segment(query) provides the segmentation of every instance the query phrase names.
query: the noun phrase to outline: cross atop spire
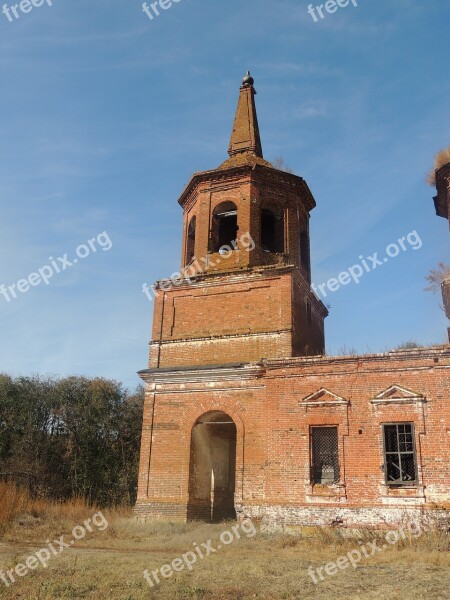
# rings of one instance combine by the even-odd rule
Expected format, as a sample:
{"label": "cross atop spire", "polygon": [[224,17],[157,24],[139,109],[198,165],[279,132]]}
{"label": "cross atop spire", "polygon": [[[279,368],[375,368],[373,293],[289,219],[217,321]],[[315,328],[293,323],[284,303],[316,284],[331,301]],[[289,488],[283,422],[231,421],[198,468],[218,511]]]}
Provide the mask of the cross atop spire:
{"label": "cross atop spire", "polygon": [[256,92],[254,88],[254,80],[248,71],[242,82],[235,119],[228,152],[231,157],[240,154],[252,155],[263,158],[262,148],[259,130],[254,96]]}

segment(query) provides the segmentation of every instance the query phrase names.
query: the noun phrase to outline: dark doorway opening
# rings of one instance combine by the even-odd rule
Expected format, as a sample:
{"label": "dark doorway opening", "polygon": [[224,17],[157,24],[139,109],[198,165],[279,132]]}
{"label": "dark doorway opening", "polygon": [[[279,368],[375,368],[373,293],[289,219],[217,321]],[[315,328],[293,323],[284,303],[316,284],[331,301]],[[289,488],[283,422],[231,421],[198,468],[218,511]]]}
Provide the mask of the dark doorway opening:
{"label": "dark doorway opening", "polygon": [[284,253],[284,224],[283,213],[279,214],[267,209],[261,209],[261,246],[264,251],[274,253]]}
{"label": "dark doorway opening", "polygon": [[307,274],[309,275],[310,269],[310,254],[309,237],[308,232],[305,230],[300,233],[300,255],[301,265]]}
{"label": "dark doorway opening", "polygon": [[211,250],[218,253],[223,246],[228,246],[233,249],[236,245],[232,243],[237,240],[238,224],[237,206],[232,202],[228,201],[220,204],[215,208],[212,219],[211,238]]}
{"label": "dark doorway opening", "polygon": [[196,228],[196,216],[193,216],[189,223],[188,229],[187,242],[186,260],[186,264],[190,263],[193,259],[195,254],[195,250]]}
{"label": "dark doorway opening", "polygon": [[234,500],[236,469],[236,440],[237,432],[235,423],[228,415],[220,411],[213,411],[199,418],[192,429],[190,459],[189,488],[188,520],[204,520],[210,522],[218,522],[223,520],[236,518]]}

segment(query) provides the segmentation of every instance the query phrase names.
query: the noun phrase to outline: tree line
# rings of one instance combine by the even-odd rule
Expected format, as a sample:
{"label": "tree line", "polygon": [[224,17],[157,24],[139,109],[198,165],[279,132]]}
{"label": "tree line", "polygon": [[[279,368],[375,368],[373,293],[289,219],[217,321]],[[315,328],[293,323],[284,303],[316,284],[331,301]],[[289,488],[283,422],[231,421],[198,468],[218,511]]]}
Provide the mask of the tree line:
{"label": "tree line", "polygon": [[62,501],[77,497],[103,507],[135,503],[144,393],[141,386],[133,393],[127,392],[119,382],[104,379],[79,377],[56,378],[28,377],[12,377],[0,374],[0,478],[25,486],[33,496]]}

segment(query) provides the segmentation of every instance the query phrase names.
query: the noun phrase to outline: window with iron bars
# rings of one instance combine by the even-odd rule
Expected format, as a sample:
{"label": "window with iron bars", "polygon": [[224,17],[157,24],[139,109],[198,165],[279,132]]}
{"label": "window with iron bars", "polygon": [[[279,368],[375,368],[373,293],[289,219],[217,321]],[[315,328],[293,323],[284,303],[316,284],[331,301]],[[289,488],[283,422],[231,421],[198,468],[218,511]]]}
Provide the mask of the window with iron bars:
{"label": "window with iron bars", "polygon": [[386,482],[391,485],[405,485],[417,483],[417,468],[414,438],[414,427],[413,423],[397,423],[383,425],[384,456],[385,462],[384,466]]}
{"label": "window with iron bars", "polygon": [[312,483],[326,485],[331,485],[339,482],[340,478],[340,474],[338,448],[338,427],[311,427],[311,479]]}

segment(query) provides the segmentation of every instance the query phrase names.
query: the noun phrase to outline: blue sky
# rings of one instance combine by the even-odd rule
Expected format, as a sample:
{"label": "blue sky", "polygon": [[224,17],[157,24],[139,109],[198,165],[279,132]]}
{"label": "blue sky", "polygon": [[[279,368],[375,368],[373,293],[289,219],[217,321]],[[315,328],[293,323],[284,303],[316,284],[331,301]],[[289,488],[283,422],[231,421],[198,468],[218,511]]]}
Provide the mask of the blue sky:
{"label": "blue sky", "polygon": [[360,280],[333,293],[324,301],[332,307],[326,323],[327,351],[335,354],[346,348],[364,352],[383,351],[411,339],[424,344],[444,343],[447,323],[437,297],[423,291],[427,271],[449,256],[448,224],[434,215],[433,190],[424,182],[436,151],[450,144],[449,80],[448,72],[450,4],[439,0],[362,0],[315,23],[307,11],[308,1],[299,0],[182,0],[150,22],[138,0],[54,0],[11,22],[0,13],[1,124],[0,153],[0,284],[11,285],[47,263],[49,256],[73,255],[76,246],[106,230],[114,246],[106,253],[100,250],[53,278],[49,285],[36,286],[9,303],[0,295],[1,371],[17,374],[86,374],[116,378],[133,388],[139,381],[135,371],[146,367],[153,306],[141,292],[142,284],[171,274],[179,268],[182,214],[176,200],[193,172],[216,167],[225,159],[241,79],[248,67],[254,75],[264,155],[269,160],[282,155],[289,166],[307,180],[318,202],[311,219],[313,281],[320,284],[357,262],[360,255],[368,256],[416,229],[423,243],[421,250],[409,249]]}

